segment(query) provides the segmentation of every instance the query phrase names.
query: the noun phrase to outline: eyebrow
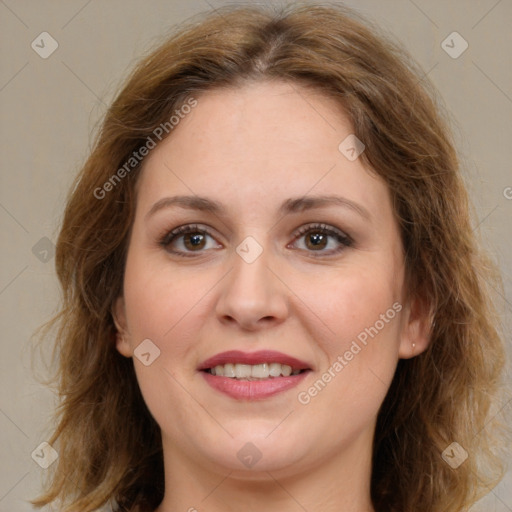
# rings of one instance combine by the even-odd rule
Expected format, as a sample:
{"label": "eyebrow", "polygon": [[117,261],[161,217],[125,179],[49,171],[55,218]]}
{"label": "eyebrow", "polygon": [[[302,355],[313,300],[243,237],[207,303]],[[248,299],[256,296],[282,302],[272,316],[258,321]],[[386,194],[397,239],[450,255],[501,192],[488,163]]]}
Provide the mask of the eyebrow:
{"label": "eyebrow", "polygon": [[[347,208],[357,213],[367,220],[371,221],[371,216],[367,209],[355,202],[341,196],[329,195],[323,195],[319,196],[307,196],[296,198],[290,198],[284,201],[280,207],[278,213],[282,215],[301,212],[308,210],[320,208],[328,206],[337,206]],[[195,195],[191,196],[185,195],[178,195],[180,196],[166,197],[161,199],[153,205],[146,215],[146,219],[155,214],[156,212],[166,208],[177,207],[192,210],[204,211],[221,216],[226,215],[227,211],[226,207],[219,202],[208,198]]]}

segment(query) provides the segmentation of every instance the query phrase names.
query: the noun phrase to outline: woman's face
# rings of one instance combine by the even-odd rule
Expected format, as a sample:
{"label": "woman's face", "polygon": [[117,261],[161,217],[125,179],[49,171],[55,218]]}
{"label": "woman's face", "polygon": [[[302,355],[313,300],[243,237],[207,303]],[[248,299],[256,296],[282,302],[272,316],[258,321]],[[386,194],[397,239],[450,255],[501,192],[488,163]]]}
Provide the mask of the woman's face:
{"label": "woman's face", "polygon": [[405,304],[403,249],[386,184],[365,169],[351,135],[354,129],[335,102],[296,85],[281,82],[253,84],[240,89],[214,90],[197,97],[197,106],[190,108],[167,138],[148,154],[138,184],[137,208],[127,256],[123,295],[113,308],[119,332],[117,347],[121,354],[133,358],[137,377],[145,401],[162,430],[164,453],[199,464],[201,468],[223,468],[235,475],[256,476],[270,470],[281,476],[344,460],[369,462],[376,416],[390,384],[399,358],[410,357],[424,349],[415,308]]}

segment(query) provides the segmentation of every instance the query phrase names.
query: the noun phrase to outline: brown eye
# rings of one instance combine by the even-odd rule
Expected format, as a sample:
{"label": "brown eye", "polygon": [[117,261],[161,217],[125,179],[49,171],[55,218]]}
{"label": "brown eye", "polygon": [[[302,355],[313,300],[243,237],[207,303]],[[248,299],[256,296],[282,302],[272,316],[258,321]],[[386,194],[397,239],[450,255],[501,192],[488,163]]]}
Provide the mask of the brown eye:
{"label": "brown eye", "polygon": [[173,230],[164,236],[160,243],[168,252],[182,256],[191,256],[191,253],[203,253],[207,249],[223,247],[216,243],[210,243],[210,247],[208,247],[208,242],[210,238],[213,242],[215,239],[205,230],[196,225],[186,225]]}
{"label": "brown eye", "polygon": [[183,241],[186,248],[191,250],[200,249],[204,248],[205,242],[205,234],[197,232],[199,233],[185,234],[183,237]]}
{"label": "brown eye", "polygon": [[[353,240],[347,235],[336,228],[328,226],[324,224],[306,225],[298,230],[295,239],[297,241],[303,238],[305,240],[304,247],[298,247],[310,253],[318,253],[319,257],[323,255],[328,256],[339,252],[353,244]],[[324,250],[331,245],[330,250]]]}
{"label": "brown eye", "polygon": [[328,235],[323,233],[313,232],[305,237],[306,242],[306,246],[310,249],[317,250],[318,248],[322,249],[326,247],[328,243]]}

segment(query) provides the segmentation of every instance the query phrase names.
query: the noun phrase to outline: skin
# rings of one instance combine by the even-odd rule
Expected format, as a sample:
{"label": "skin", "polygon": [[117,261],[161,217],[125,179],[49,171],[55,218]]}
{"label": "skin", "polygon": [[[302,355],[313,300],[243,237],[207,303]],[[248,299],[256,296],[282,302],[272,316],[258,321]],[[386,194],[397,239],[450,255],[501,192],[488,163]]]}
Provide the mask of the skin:
{"label": "skin", "polygon": [[[113,312],[118,331],[117,348],[125,357],[133,357],[137,378],[146,403],[162,430],[166,494],[156,512],[201,511],[250,511],[374,511],[370,499],[371,450],[377,413],[391,382],[398,360],[418,355],[428,347],[427,314],[419,299],[406,304],[403,249],[387,186],[358,159],[350,162],[337,148],[353,130],[349,119],[333,100],[297,85],[283,82],[257,82],[235,89],[214,90],[197,97],[199,103],[146,159],[138,184],[136,212],[127,257],[123,295],[117,299]],[[313,370],[299,386],[264,400],[242,401],[228,397],[210,387],[196,368],[206,359],[225,350],[255,351],[263,349],[276,350],[308,362]],[[398,302],[402,310],[376,334],[308,404],[299,403],[298,394],[308,390],[350,347],[353,341]],[[305,196],[337,195],[353,201],[367,212],[368,219],[353,209],[336,205],[281,215],[277,211],[283,200]],[[147,214],[158,200],[173,195],[201,195],[220,202],[227,208],[224,215],[172,206]],[[346,247],[330,235],[319,249],[310,242],[318,229],[297,237],[299,227],[322,222],[351,236],[353,244]],[[163,235],[185,224],[197,224],[211,232],[197,248],[180,236],[167,248],[158,243]],[[247,263],[235,250],[248,235],[254,238],[264,251],[253,263]],[[133,353],[144,339],[151,339],[161,354],[147,367]],[[257,447],[262,458],[250,468],[243,465],[236,455],[248,441]],[[181,257],[170,250],[186,252],[191,257]]]}

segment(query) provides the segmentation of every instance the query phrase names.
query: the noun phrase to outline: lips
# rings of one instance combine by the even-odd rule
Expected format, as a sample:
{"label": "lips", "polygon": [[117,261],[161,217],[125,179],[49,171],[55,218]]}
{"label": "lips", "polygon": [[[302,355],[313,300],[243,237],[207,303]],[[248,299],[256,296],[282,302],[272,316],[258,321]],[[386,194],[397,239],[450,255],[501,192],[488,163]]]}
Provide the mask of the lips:
{"label": "lips", "polygon": [[[268,350],[263,350],[250,353],[239,351],[229,351],[217,354],[201,363],[198,368],[206,383],[215,390],[233,399],[246,401],[265,400],[290,390],[295,387],[306,378],[313,371],[310,364],[280,352]],[[235,374],[229,377],[212,373],[212,369],[218,369],[224,367],[225,371],[229,366],[232,372],[233,364],[237,371],[247,371],[247,367],[257,368],[261,365],[266,366],[265,363],[269,364],[271,368],[282,365],[282,371],[287,375],[276,376],[270,375],[266,377],[255,379],[250,377],[234,378]],[[283,371],[287,366],[289,371]]]}
{"label": "lips", "polygon": [[312,370],[311,366],[308,363],[283,353],[270,350],[262,350],[251,353],[233,350],[220,353],[206,360],[199,365],[198,370],[207,370],[219,365],[224,365],[229,363],[234,364],[239,364],[256,365],[266,363],[278,363],[292,367],[293,370]]}

